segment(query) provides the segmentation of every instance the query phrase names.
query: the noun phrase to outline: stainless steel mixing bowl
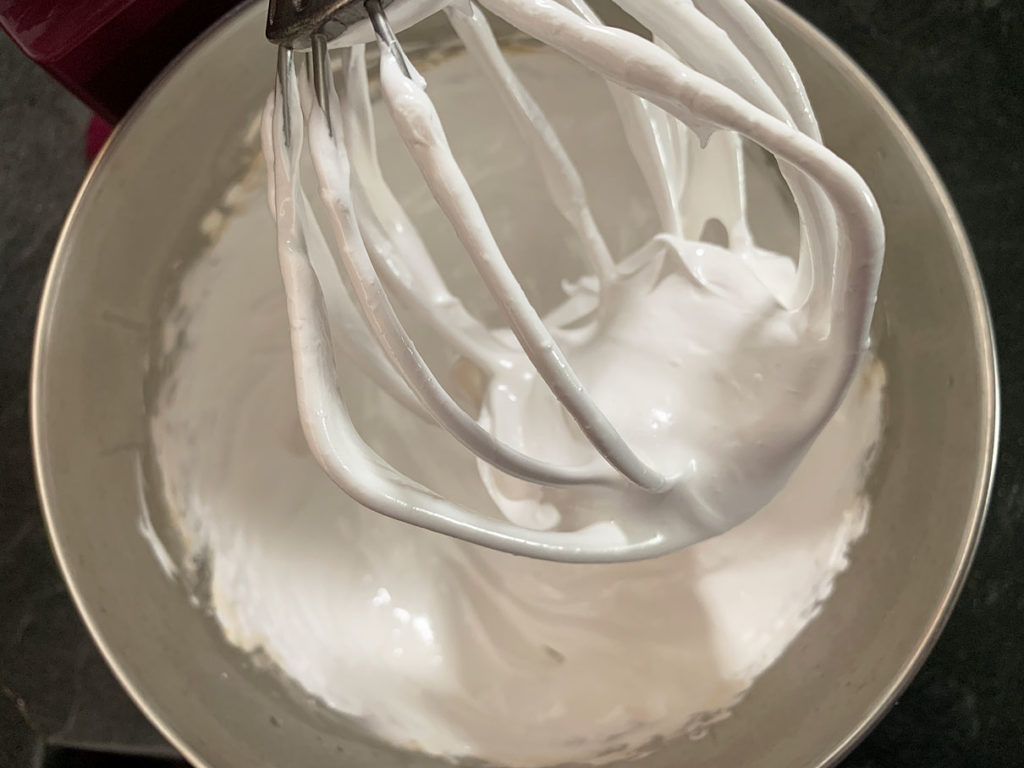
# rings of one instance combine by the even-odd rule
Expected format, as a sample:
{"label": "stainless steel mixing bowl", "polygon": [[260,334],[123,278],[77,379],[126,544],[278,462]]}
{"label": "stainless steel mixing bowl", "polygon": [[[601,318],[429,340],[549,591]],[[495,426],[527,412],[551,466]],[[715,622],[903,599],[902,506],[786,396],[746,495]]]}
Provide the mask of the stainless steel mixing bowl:
{"label": "stainless steel mixing bowl", "polygon": [[[181,264],[203,247],[200,223],[251,159],[242,140],[272,83],[274,54],[262,37],[264,5],[258,2],[226,20],[177,61],[122,124],[83,185],[56,250],[38,328],[33,384],[33,422],[38,481],[55,551],[85,620],[118,677],[156,725],[196,765],[208,768],[427,765],[438,762],[385,747],[293,691],[225,642],[212,619],[190,603],[185,588],[166,576],[138,529],[142,495],[139,451],[146,439],[144,373],[157,325],[158,304]],[[998,417],[996,368],[990,323],[975,263],[954,208],[926,156],[892,107],[850,60],[800,18],[772,0],[757,3],[801,69],[829,144],[861,172],[875,191],[887,223],[889,243],[875,336],[889,374],[887,433],[871,488],[875,504],[869,530],[823,611],[728,719],[702,741],[679,740],[665,744],[641,766],[798,768],[833,764],[870,729],[918,667],[942,628],[966,574],[982,523],[993,469]],[[412,34],[428,40],[439,31],[428,24]]]}

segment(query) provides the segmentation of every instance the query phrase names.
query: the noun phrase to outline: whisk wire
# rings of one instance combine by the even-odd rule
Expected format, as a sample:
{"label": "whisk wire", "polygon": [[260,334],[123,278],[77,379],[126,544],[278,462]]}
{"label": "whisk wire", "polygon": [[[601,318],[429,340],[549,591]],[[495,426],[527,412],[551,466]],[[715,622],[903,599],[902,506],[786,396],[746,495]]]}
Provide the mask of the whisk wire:
{"label": "whisk wire", "polygon": [[412,71],[404,50],[401,46],[381,5],[379,0],[366,0],[365,6],[375,33],[381,46],[387,49],[394,57],[404,75],[408,78],[412,79]]}

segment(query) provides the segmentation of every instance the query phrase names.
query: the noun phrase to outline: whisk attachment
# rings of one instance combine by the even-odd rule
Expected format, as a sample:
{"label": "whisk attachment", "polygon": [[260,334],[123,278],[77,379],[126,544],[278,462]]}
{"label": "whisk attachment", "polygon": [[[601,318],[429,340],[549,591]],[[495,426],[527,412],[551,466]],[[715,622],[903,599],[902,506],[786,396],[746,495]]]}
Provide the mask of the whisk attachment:
{"label": "whisk attachment", "polygon": [[[569,351],[584,348],[621,314],[622,295],[655,276],[671,250],[685,269],[692,258],[678,169],[692,162],[691,178],[703,173],[698,142],[732,159],[742,180],[741,133],[775,154],[806,225],[795,291],[777,297],[779,312],[799,315],[805,343],[795,345],[788,364],[807,367],[819,383],[791,424],[771,423],[770,438],[730,444],[727,469],[748,462],[769,467],[783,479],[841,401],[864,348],[882,259],[881,221],[869,191],[856,173],[822,146],[798,77],[762,24],[740,0],[616,0],[623,9],[666,34],[652,42],[603,25],[584,0],[481,0],[491,12],[604,76],[665,231],[635,255],[616,263],[599,229],[578,170],[543,112],[509,66],[481,8],[467,0],[439,4],[537,161],[554,206],[579,238],[592,281],[583,280],[571,302],[543,318],[514,275],[454,155],[424,84],[396,38],[380,0],[361,2],[358,20],[370,22],[379,47],[382,96],[401,138],[508,325],[508,339],[488,329],[452,294],[386,180],[377,159],[364,46],[341,49],[342,91],[336,89],[329,49],[341,19],[356,20],[355,10],[291,26],[310,47],[300,54],[290,40],[279,49],[277,85],[264,114],[264,151],[271,164],[269,199],[278,223],[278,248],[286,290],[300,415],[311,451],[335,483],[364,506],[394,518],[495,549],[551,560],[608,563],[656,556],[722,532],[758,510],[778,487],[760,477],[758,489],[732,488],[721,472],[667,471],[636,451],[577,373]],[[368,447],[352,423],[339,388],[332,350],[336,346],[409,412],[444,429],[476,457],[484,484],[507,519],[476,514],[404,476]],[[483,381],[500,381],[509,369],[528,370],[551,404],[545,407],[590,454],[576,467],[534,457],[521,438],[522,425],[479,393],[476,413],[469,413],[426,363],[392,301],[407,307]],[[623,510],[622,518],[576,516],[577,530],[558,530],[562,517],[552,499],[567,493]],[[299,159],[307,142],[338,255],[334,256],[300,183]],[[739,189],[723,215],[732,236],[758,258],[745,221],[745,202]],[[303,124],[302,92],[313,94],[307,124]],[[831,343],[840,353],[802,357]],[[706,38],[714,59],[690,47]]]}

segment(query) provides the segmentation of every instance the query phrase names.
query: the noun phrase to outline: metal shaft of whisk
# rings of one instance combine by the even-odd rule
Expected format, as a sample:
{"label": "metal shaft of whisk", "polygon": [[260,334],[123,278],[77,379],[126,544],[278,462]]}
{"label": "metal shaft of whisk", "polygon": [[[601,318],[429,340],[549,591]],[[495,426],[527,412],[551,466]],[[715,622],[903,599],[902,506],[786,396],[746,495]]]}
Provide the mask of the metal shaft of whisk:
{"label": "metal shaft of whisk", "polygon": [[386,47],[392,53],[404,75],[408,78],[412,77],[410,65],[402,48],[378,0],[367,0],[365,6],[376,35],[381,45]]}
{"label": "metal shaft of whisk", "polygon": [[314,92],[318,104],[324,114],[328,129],[333,136],[334,131],[332,110],[329,101],[333,89],[327,88],[327,78],[332,77],[328,52],[328,42],[325,34],[318,32],[311,36],[311,57]]}
{"label": "metal shaft of whisk", "polygon": [[[289,47],[282,45],[278,47],[277,68],[277,86],[279,93],[283,91],[289,80],[289,71],[294,69],[294,51]],[[284,115],[283,126],[284,143],[289,148],[292,143],[290,107],[289,101],[281,93],[280,97],[282,110]]]}

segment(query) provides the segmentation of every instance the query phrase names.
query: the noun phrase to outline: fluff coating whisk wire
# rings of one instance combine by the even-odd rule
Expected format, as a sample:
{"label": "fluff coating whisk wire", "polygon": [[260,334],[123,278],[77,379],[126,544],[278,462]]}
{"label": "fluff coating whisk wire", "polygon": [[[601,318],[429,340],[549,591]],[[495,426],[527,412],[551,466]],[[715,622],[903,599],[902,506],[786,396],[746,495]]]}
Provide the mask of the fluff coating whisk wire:
{"label": "fluff coating whisk wire", "polygon": [[[310,26],[292,25],[279,50],[277,84],[264,115],[264,148],[272,162],[269,199],[278,223],[278,247],[287,296],[300,417],[313,454],[335,482],[361,504],[384,515],[496,549],[551,560],[607,563],[655,556],[722,532],[757,508],[724,516],[690,477],[669,474],[640,457],[590,395],[562,348],[569,334],[536,311],[507,262],[452,152],[422,79],[402,51],[380,1],[345,3]],[[774,450],[797,457],[838,406],[865,346],[883,250],[881,221],[870,192],[855,171],[821,145],[816,122],[793,66],[762,21],[740,0],[616,0],[618,5],[659,36],[655,42],[606,26],[583,0],[481,0],[487,9],[520,30],[579,61],[606,79],[669,243],[686,240],[678,187],[664,168],[687,159],[688,128],[706,145],[717,131],[728,131],[727,151],[738,152],[740,133],[776,155],[805,225],[794,289],[778,301],[803,316],[813,337],[836,339],[849,353],[825,357],[814,404],[778,437]],[[467,413],[427,365],[391,301],[410,307],[419,319],[486,377],[508,349],[455,299],[390,188],[377,161],[366,62],[354,8],[365,14],[379,46],[382,93],[403,141],[534,370],[595,452],[593,460],[575,467],[537,459],[486,429],[486,418]],[[450,433],[481,461],[524,483],[553,488],[626,488],[626,497],[654,496],[679,514],[654,515],[627,531],[609,521],[575,531],[537,530],[469,511],[404,476],[368,447],[351,420],[336,383],[335,345],[407,409]],[[579,236],[594,281],[593,304],[562,319],[569,323],[592,311],[600,330],[603,308],[614,304],[631,271],[614,259],[591,212],[580,175],[550,123],[506,61],[482,10],[470,1],[396,0],[393,10],[405,20],[442,8],[463,45],[493,86],[538,162],[554,205]],[[338,250],[337,263],[300,184],[299,159],[307,141]],[[329,44],[340,35],[357,41],[340,52],[345,89],[339,94],[332,74]],[[297,57],[304,57],[313,104],[304,122]],[[724,224],[738,241],[750,240],[742,204]]]}

